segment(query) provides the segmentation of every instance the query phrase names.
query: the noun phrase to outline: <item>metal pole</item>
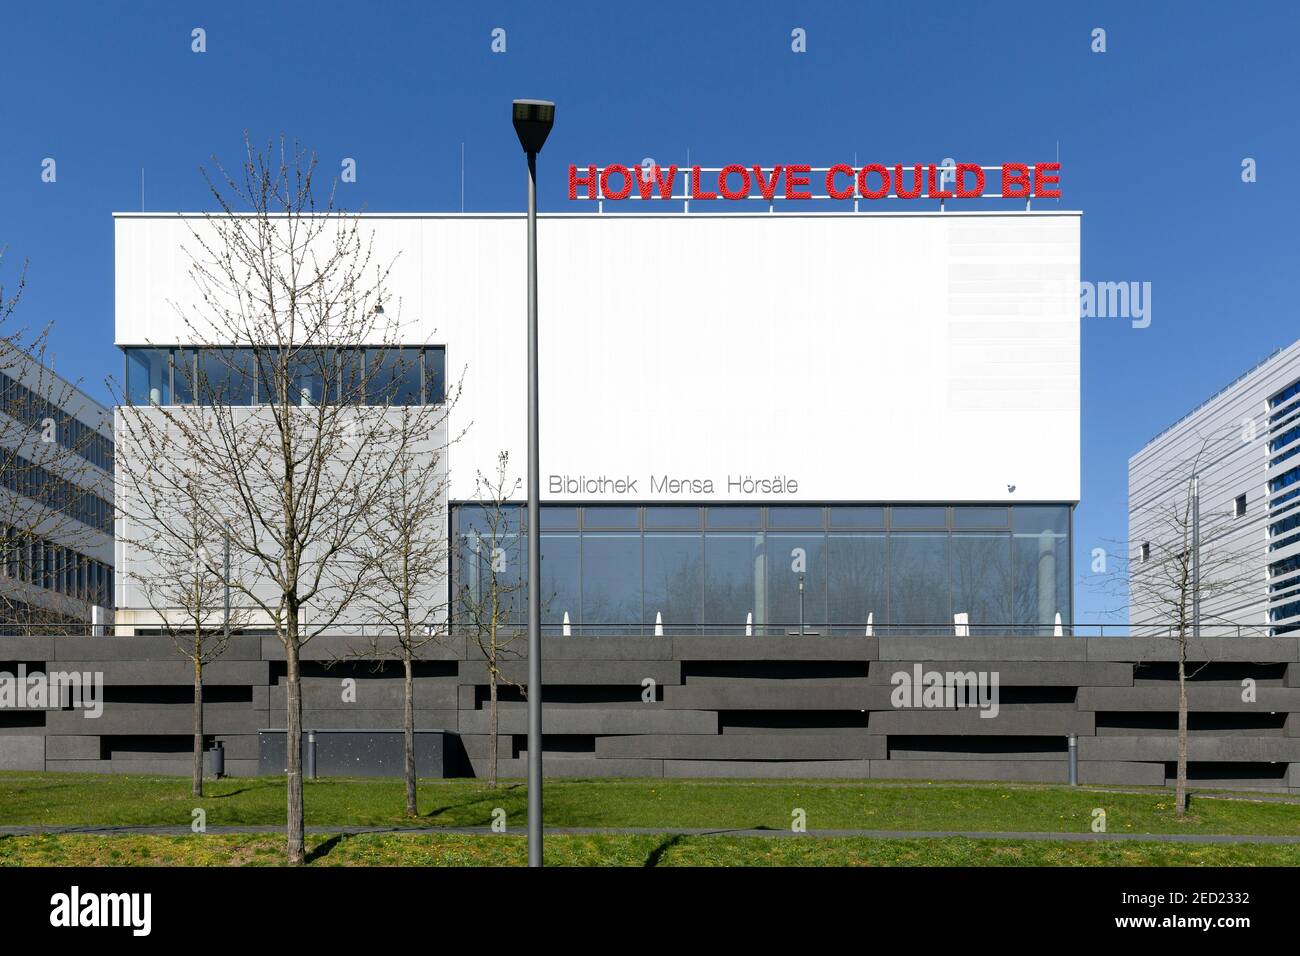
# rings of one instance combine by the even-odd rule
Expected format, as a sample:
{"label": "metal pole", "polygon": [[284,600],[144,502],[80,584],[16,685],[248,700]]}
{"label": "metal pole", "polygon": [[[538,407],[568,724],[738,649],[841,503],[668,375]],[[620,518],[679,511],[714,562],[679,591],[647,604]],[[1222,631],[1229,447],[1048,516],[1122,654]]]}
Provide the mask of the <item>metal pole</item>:
{"label": "metal pole", "polygon": [[540,494],[538,392],[538,338],[536,244],[536,152],[528,152],[527,272],[528,296],[528,482],[527,522],[528,548],[528,859],[530,868],[543,866],[542,733],[540,609],[540,561],[539,500]]}
{"label": "metal pole", "polygon": [[799,612],[799,635],[803,636],[805,632],[804,601],[804,577],[801,573],[798,582]]}
{"label": "metal pole", "polygon": [[1069,784],[1072,786],[1078,786],[1078,764],[1077,735],[1071,734],[1067,736],[1068,750]]}
{"label": "metal pole", "polygon": [[224,591],[223,626],[223,640],[228,645],[230,636],[230,534],[228,525],[225,526],[223,575]]}
{"label": "metal pole", "polygon": [[1192,574],[1192,613],[1193,617],[1192,628],[1193,636],[1199,637],[1200,631],[1200,561],[1199,506],[1199,475],[1192,474],[1192,520],[1193,524],[1192,559],[1193,563]]}

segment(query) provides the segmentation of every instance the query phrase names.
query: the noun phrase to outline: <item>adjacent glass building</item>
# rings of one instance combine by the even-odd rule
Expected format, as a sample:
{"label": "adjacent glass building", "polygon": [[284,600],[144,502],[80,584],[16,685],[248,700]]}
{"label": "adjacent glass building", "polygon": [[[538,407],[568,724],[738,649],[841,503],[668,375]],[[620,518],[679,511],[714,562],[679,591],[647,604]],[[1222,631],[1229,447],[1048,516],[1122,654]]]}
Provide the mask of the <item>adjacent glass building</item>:
{"label": "adjacent glass building", "polygon": [[[863,635],[869,623],[874,635],[954,632],[954,615],[967,614],[971,633],[1052,634],[1058,615],[1067,628],[1071,620],[1071,505],[984,506],[902,505],[685,506],[662,505],[544,506],[541,510],[543,623],[549,631],[577,634],[653,634],[660,625],[664,634],[777,634],[807,632]],[[466,600],[479,603],[493,588],[505,598],[507,619],[520,625],[526,621],[526,545],[524,507],[512,504],[498,511],[464,503],[453,509],[453,621]]]}

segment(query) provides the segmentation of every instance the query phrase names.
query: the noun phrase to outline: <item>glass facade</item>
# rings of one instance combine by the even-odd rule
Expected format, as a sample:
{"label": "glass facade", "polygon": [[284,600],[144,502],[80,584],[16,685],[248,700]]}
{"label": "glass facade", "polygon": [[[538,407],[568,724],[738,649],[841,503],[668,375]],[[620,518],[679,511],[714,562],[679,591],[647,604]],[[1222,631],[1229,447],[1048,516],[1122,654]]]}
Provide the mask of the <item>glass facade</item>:
{"label": "glass facade", "polygon": [[[440,345],[421,348],[298,348],[284,351],[222,347],[192,348],[125,347],[126,397],[131,405],[211,404],[216,405],[246,405],[280,403],[275,383],[284,380],[292,383],[291,403],[313,405],[325,400],[338,401],[340,396],[365,396],[366,405],[398,405],[441,404],[445,399],[445,350]],[[281,362],[287,364],[287,378],[280,375]]]}
{"label": "glass facade", "polygon": [[[877,636],[953,632],[953,615],[967,613],[972,633],[1052,634],[1057,613],[1067,628],[1071,622],[1070,506],[748,506],[602,506],[541,508],[543,625],[550,634],[561,631],[566,618],[573,634],[652,634],[658,618],[666,634],[744,634],[749,621],[757,635],[808,632],[862,635],[869,619]],[[453,506],[453,618],[465,624],[464,598],[480,603],[493,587],[507,594],[510,623],[526,622],[526,546],[524,507],[512,503],[498,515],[477,505]]]}
{"label": "glass facade", "polygon": [[[1271,560],[1277,552],[1291,552],[1300,541],[1300,435],[1300,381],[1296,381],[1269,398],[1268,446],[1268,465],[1269,473],[1267,506],[1268,524],[1266,552]],[[1269,589],[1268,618],[1272,635],[1300,632],[1300,622],[1295,620],[1300,614],[1300,556],[1290,554],[1268,563]]]}

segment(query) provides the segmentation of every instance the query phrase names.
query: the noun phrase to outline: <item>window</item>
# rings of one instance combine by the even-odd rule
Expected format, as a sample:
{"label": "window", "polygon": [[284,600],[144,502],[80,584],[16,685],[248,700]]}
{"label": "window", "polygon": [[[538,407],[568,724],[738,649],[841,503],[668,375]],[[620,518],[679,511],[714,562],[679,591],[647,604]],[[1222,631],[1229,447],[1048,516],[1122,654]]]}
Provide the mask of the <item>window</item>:
{"label": "window", "polygon": [[1142,542],[1140,549],[1140,561],[1143,563],[1147,563],[1150,559],[1150,542]]}
{"label": "window", "polygon": [[379,405],[411,406],[421,404],[421,373],[420,350],[413,348],[372,348],[366,350],[366,405]]}
{"label": "window", "polygon": [[1235,517],[1239,518],[1245,516],[1247,512],[1247,497],[1244,493],[1235,498],[1234,509]]}
{"label": "window", "polygon": [[127,398],[129,403],[135,405],[170,405],[172,401],[170,366],[167,349],[137,348],[127,350]]}

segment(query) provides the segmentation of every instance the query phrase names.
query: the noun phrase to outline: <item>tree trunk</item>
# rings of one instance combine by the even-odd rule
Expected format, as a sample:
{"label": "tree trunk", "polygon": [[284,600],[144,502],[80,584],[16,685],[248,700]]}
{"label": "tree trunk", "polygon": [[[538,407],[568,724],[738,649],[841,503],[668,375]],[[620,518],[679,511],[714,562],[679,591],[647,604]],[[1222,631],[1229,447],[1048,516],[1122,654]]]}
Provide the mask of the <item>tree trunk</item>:
{"label": "tree trunk", "polygon": [[404,650],[404,758],[406,801],[406,813],[408,817],[418,817],[415,748],[413,695],[414,691],[412,654],[409,645]]}
{"label": "tree trunk", "polygon": [[193,660],[194,669],[193,698],[193,753],[192,776],[192,796],[203,798],[203,746],[204,738],[203,715],[203,688],[202,657],[197,653]]}
{"label": "tree trunk", "polygon": [[1178,710],[1178,739],[1175,800],[1177,815],[1182,816],[1186,810],[1187,768],[1188,731],[1188,709],[1186,685],[1186,635],[1181,635],[1179,642],[1178,677],[1179,685]]}
{"label": "tree trunk", "polygon": [[287,758],[287,862],[291,865],[305,864],[302,758],[302,748],[300,664],[296,629],[291,622],[286,642],[287,682],[286,690],[287,712],[286,750]]}
{"label": "tree trunk", "polygon": [[499,741],[498,728],[498,699],[497,676],[495,667],[489,661],[489,744],[488,785],[489,789],[495,789],[497,784]]}

